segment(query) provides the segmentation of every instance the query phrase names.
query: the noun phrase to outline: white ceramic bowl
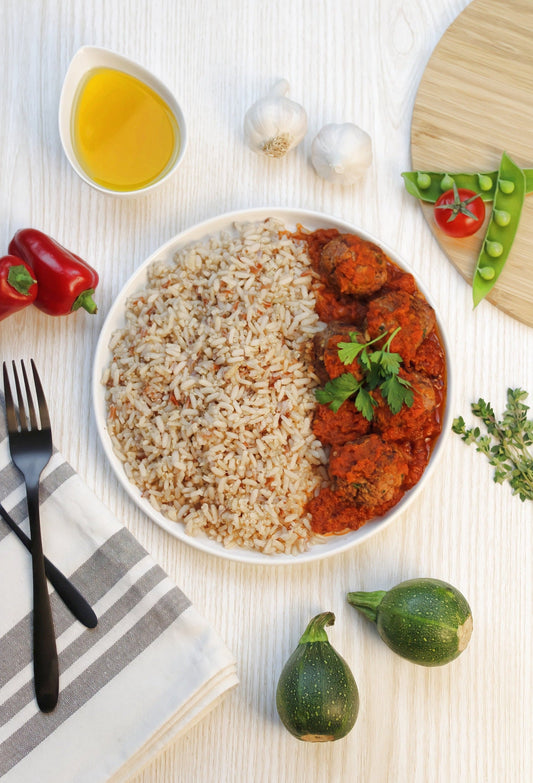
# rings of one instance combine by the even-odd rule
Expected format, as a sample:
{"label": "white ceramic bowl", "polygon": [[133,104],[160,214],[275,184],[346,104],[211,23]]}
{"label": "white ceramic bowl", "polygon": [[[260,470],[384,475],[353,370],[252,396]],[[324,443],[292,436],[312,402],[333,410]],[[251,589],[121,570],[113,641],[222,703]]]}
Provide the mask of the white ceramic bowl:
{"label": "white ceramic bowl", "polygon": [[[428,465],[420,481],[404,495],[400,502],[383,517],[369,522],[358,530],[342,535],[334,536],[298,555],[268,555],[236,548],[229,549],[214,540],[186,535],[183,524],[171,521],[155,509],[141,494],[140,490],[128,480],[121,463],[114,451],[106,423],[105,389],[101,381],[104,370],[109,364],[111,356],[108,346],[112,333],[124,326],[126,300],[145,286],[148,267],[155,260],[171,259],[178,249],[209,235],[217,233],[235,223],[262,221],[269,217],[279,218],[291,230],[300,224],[311,230],[322,228],[335,228],[344,233],[355,233],[381,246],[393,261],[407,271],[413,273],[412,269],[391,249],[374,237],[352,225],[317,212],[278,208],[261,208],[230,213],[208,220],[184,231],[163,245],[141,265],[125,285],[113,304],[102,327],[95,355],[92,383],[93,400],[97,429],[107,457],[120,483],[137,505],[161,527],[177,538],[198,549],[227,559],[260,565],[280,565],[304,563],[340,553],[366,540],[387,526],[402,513],[427,484],[441,456],[445,439],[451,428],[452,406],[452,378],[449,349],[441,320],[437,312],[437,323],[446,353],[447,367],[447,396],[442,431],[435,445]],[[435,306],[426,288],[417,280],[418,287],[431,305]]]}
{"label": "white ceramic bowl", "polygon": [[[92,46],[83,46],[74,56],[69,66],[64,80],[59,103],[59,132],[64,152],[72,167],[83,180],[99,191],[121,197],[142,195],[153,190],[164,182],[176,171],[184,156],[187,144],[187,135],[185,119],[181,108],[171,91],[150,72],[135,62],[104,48]],[[98,67],[111,68],[125,72],[143,82],[162,98],[173,114],[179,129],[179,148],[172,164],[163,175],[143,188],[131,190],[115,190],[96,183],[82,167],[77,157],[72,140],[72,118],[79,87],[88,72]]]}

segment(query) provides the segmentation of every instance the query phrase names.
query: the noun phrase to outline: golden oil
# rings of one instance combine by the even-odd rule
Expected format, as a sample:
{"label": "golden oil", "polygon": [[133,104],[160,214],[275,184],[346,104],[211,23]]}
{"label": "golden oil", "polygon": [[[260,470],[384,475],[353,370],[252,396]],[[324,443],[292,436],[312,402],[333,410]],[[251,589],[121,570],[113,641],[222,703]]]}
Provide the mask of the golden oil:
{"label": "golden oil", "polygon": [[137,190],[151,184],[164,176],[172,166],[179,152],[180,142],[179,126],[173,113],[165,101],[144,82],[129,74],[114,68],[99,67],[89,71],[79,88],[72,117],[72,137],[74,150],[80,164],[88,176],[98,185],[117,191]]}

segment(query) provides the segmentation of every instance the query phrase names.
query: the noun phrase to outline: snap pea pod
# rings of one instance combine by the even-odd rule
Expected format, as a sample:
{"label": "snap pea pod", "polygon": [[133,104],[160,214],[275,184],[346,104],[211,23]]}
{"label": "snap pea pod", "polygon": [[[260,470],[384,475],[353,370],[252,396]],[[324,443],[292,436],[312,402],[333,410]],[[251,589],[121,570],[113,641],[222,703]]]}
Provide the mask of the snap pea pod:
{"label": "snap pea pod", "polygon": [[[488,172],[456,173],[419,171],[402,172],[406,190],[415,197],[426,202],[435,203],[442,193],[452,188],[454,181],[458,188],[465,188],[478,193],[484,201],[493,201],[496,190],[498,175],[497,171]],[[523,169],[526,182],[525,189],[526,194],[533,193],[533,169]]]}
{"label": "snap pea pod", "polygon": [[493,206],[483,243],[477,262],[473,280],[473,294],[474,308],[488,294],[496,282],[506,262],[516,234],[526,193],[526,176],[524,171],[518,166],[504,153],[499,168],[493,202]]}

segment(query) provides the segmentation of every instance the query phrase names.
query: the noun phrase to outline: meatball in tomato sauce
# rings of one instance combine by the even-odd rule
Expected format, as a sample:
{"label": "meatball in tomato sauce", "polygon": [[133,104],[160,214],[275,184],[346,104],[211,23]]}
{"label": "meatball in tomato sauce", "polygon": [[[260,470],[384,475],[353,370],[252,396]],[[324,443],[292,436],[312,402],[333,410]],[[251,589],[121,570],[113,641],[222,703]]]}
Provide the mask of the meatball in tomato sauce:
{"label": "meatball in tomato sauce", "polygon": [[352,373],[357,380],[362,380],[362,370],[357,359],[352,363],[344,364],[339,357],[339,343],[351,343],[351,334],[355,334],[358,342],[365,342],[365,337],[356,327],[342,324],[331,323],[325,330],[317,334],[314,339],[315,369],[321,382],[324,383],[345,373]]}
{"label": "meatball in tomato sauce", "polygon": [[412,362],[413,369],[421,371],[431,377],[439,380],[441,386],[446,374],[446,360],[443,346],[435,329],[426,337],[417,350]]}
{"label": "meatball in tomato sauce", "polygon": [[380,248],[353,235],[342,235],[329,241],[321,250],[319,266],[319,270],[340,293],[358,296],[368,296],[379,290],[384,284],[387,278],[387,258]]}
{"label": "meatball in tomato sauce", "polygon": [[325,323],[330,323],[333,321],[346,324],[358,324],[362,325],[365,321],[367,308],[365,301],[348,295],[344,295],[332,289],[329,285],[323,283],[317,288],[316,295],[316,311],[321,321]]}
{"label": "meatball in tomato sauce", "polygon": [[408,474],[408,460],[405,453],[399,445],[384,441],[378,434],[371,434],[331,450],[329,468],[330,477],[334,480],[336,489],[341,492],[343,496],[352,500],[359,506],[364,506],[370,509],[379,509],[397,499],[404,480]]}
{"label": "meatball in tomato sauce", "polygon": [[312,426],[313,433],[325,446],[341,446],[368,433],[371,427],[370,423],[356,408],[352,400],[345,400],[337,411],[333,412],[328,404],[318,404],[313,417]]}
{"label": "meatball in tomato sauce", "polygon": [[[334,409],[343,400],[336,411],[327,404],[317,404],[312,423],[313,434],[329,452],[329,483],[308,500],[312,531],[324,535],[355,530],[368,521],[386,514],[422,477],[441,429],[446,396],[446,359],[434,312],[417,285],[414,276],[395,263],[377,246],[360,237],[330,229],[320,229],[312,233],[297,232],[297,239],[306,241],[313,269],[318,275],[316,291],[316,310],[319,318],[329,326],[314,342],[314,362],[317,375],[324,386],[329,381]],[[390,351],[400,355],[399,377],[409,382],[413,394],[398,408],[400,396],[390,382],[384,387],[377,367],[382,363],[378,351],[396,331],[389,345]],[[348,366],[338,358],[339,342],[351,342],[350,333],[356,333],[358,342],[373,345]],[[344,373],[352,373],[356,383],[344,385],[336,379]],[[384,395],[390,396],[393,411]],[[354,388],[347,400],[344,395]],[[370,405],[368,395],[375,405]]]}
{"label": "meatball in tomato sauce", "polygon": [[414,358],[419,347],[430,332],[434,329],[436,321],[433,308],[424,300],[416,295],[412,295],[404,291],[393,291],[373,299],[369,304],[366,317],[368,332],[371,338],[375,338],[382,334],[389,335],[400,326],[400,330],[391,342],[390,350],[400,354],[404,362],[410,362]]}
{"label": "meatball in tomato sauce", "polygon": [[429,438],[440,432],[441,427],[440,412],[441,397],[440,388],[425,374],[418,372],[407,372],[402,371],[401,376],[410,383],[413,394],[413,404],[409,407],[404,405],[397,413],[393,413],[378,389],[372,395],[379,405],[374,409],[373,424],[373,429],[381,434],[382,438],[387,441],[415,440]]}

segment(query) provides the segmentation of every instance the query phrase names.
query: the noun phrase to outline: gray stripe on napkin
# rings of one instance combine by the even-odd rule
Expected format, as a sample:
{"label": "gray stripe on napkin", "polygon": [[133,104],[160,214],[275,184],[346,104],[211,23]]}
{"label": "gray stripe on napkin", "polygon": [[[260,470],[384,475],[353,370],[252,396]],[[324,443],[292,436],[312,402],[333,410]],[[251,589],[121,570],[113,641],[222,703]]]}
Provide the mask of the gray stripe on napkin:
{"label": "gray stripe on napkin", "polygon": [[[48,475],[41,480],[39,494],[41,504],[67,480],[73,476],[75,472],[71,465],[67,462],[63,462]],[[10,463],[0,470],[0,486],[2,490],[2,496],[1,500],[23,484],[23,478],[19,472],[12,463]],[[19,525],[27,516],[27,507],[25,495],[22,500],[8,512]],[[0,527],[0,541],[10,533],[8,526],[3,521]]]}
{"label": "gray stripe on napkin", "polygon": [[60,698],[57,708],[44,719],[40,712],[32,717],[0,746],[0,776],[5,774],[59,726],[75,713],[85,703],[126,667],[167,629],[186,608],[183,604],[183,596],[179,589],[174,587],[133,627],[104,654],[75,680],[60,693]]}
{"label": "gray stripe on napkin", "polygon": [[[79,637],[60,654],[60,668],[66,669],[90,649],[93,643],[93,637],[102,637],[116,626],[126,615],[130,613],[149,592],[163,581],[168,578],[166,574],[159,565],[154,564],[151,569],[147,572],[106,612],[99,619],[98,628]],[[173,597],[173,606],[174,618],[178,617],[192,603],[176,586],[170,587]],[[155,631],[160,622],[155,609],[150,609],[149,613]],[[139,652],[144,648],[141,644]]]}
{"label": "gray stripe on napkin", "polygon": [[[116,584],[135,565],[147,555],[146,551],[126,529],[122,528],[107,541],[83,564],[71,576],[72,581],[92,606]],[[6,633],[0,640],[0,649],[17,649],[18,655],[0,656],[0,688],[8,681],[32,661],[31,637],[31,611]],[[76,621],[55,592],[50,595],[56,636],[61,634]],[[0,726],[4,722],[2,713],[0,717]]]}
{"label": "gray stripe on napkin", "polygon": [[[129,588],[127,592],[100,618],[97,630],[84,632],[59,654],[59,671],[65,671],[96,644],[105,639],[106,634],[114,628],[122,619],[128,615],[149,592],[166,578],[166,574],[158,565],[154,565],[151,569]],[[33,679],[26,683],[3,704],[1,720],[4,724],[26,706],[34,697]],[[175,607],[175,618],[191,603],[178,591],[178,595],[182,596]],[[118,641],[115,646],[119,645],[120,654],[123,658],[121,648],[122,642]],[[157,631],[157,622],[153,625]],[[149,610],[150,615],[154,610]],[[143,649],[141,645],[139,652]]]}

